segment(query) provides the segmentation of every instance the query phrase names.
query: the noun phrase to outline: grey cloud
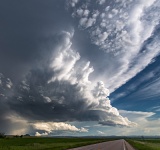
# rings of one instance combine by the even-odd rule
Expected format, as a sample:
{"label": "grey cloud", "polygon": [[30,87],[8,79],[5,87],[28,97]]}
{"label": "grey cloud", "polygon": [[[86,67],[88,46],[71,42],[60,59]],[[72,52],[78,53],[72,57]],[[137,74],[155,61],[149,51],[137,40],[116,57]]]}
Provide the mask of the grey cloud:
{"label": "grey cloud", "polygon": [[[65,29],[70,29],[72,22],[71,18],[64,8],[65,3],[63,0],[55,1],[49,1],[37,0],[33,1],[31,0],[25,1],[17,0],[11,1],[13,0],[2,0],[0,7],[0,14],[1,14],[0,18],[1,22],[0,31],[1,32],[0,39],[1,37],[0,44],[0,68],[1,68],[0,72],[11,78],[13,82],[18,81],[23,78],[26,73],[38,62],[39,62],[44,55],[47,54],[48,49],[45,42],[51,40],[53,34],[60,32],[62,28]],[[40,47],[45,47],[43,49]],[[53,43],[52,44],[54,47]],[[50,47],[51,49],[51,44]]]}
{"label": "grey cloud", "polygon": [[[13,94],[7,96],[7,100],[5,104],[8,108],[7,113],[15,112],[17,115],[22,117],[31,122],[34,122],[35,120],[51,122],[50,121],[56,122],[79,121],[96,121],[103,125],[105,121],[106,126],[109,120],[112,120],[113,123],[124,126],[130,126],[135,123],[133,123],[119,115],[118,110],[110,105],[110,100],[105,97],[109,95],[109,91],[104,86],[103,82],[98,82],[96,86],[96,84],[89,80],[89,75],[93,72],[93,68],[91,67],[89,62],[83,63],[81,64],[79,59],[79,54],[71,48],[72,43],[71,42],[72,35],[68,32],[63,32],[59,36],[60,41],[54,52],[48,57],[48,61],[42,66],[38,66],[29,71],[24,80],[17,84],[12,88]],[[9,87],[8,90],[12,90]]]}
{"label": "grey cloud", "polygon": [[[72,44],[71,40],[67,35],[73,36],[71,33],[62,32],[62,30],[71,30],[71,24],[75,23],[70,16],[64,9],[64,1],[44,1],[40,0],[34,1],[24,1],[16,0],[14,1],[8,0],[3,2],[0,8],[1,15],[0,18],[4,22],[0,27],[1,34],[0,49],[0,61],[1,72],[7,77],[11,78],[11,83],[6,77],[0,84],[3,83],[0,87],[0,103],[2,104],[0,107],[1,115],[0,119],[3,120],[3,127],[6,127],[6,131],[13,130],[8,124],[13,122],[12,118],[6,118],[12,114],[20,116],[28,121],[34,122],[34,120],[45,121],[95,121],[100,122],[109,120],[108,116],[115,118],[119,117],[118,110],[113,108],[110,104],[110,101],[106,97],[108,93],[104,86],[101,85],[101,82],[96,83],[97,81],[94,77],[99,75],[99,72],[103,73],[106,66],[106,60],[108,63],[112,59],[110,56],[96,50],[97,48],[90,44],[89,40],[85,32],[76,30],[75,31],[72,48],[76,49],[79,51],[71,50],[64,51],[67,49],[67,39]],[[98,11],[88,13],[87,11],[83,11],[83,15],[88,18],[95,19],[99,15]],[[58,65],[52,65],[56,58],[59,60],[61,54],[63,62]],[[74,0],[69,2],[75,3],[75,6],[82,2]],[[87,22],[87,26],[92,24],[93,19]],[[93,71],[92,63],[98,74]],[[92,75],[89,81],[89,75],[93,72],[94,75]],[[105,38],[103,34],[100,39],[104,40]],[[121,120],[123,125],[127,125]],[[89,64],[88,60],[92,60]],[[59,66],[63,63],[63,67]],[[58,53],[58,48],[61,51]],[[16,128],[16,122],[14,127]]]}
{"label": "grey cloud", "polygon": [[[61,40],[62,36],[57,36],[63,29],[68,31],[74,28],[75,32],[73,40],[73,46],[80,54],[85,60],[90,60],[95,69],[99,72],[104,72],[105,63],[110,62],[111,58],[102,52],[97,51],[97,47],[94,46],[88,42],[89,38],[85,32],[78,30],[78,26],[75,26],[76,22],[72,18],[68,12],[64,9],[65,5],[65,1],[63,0],[54,1],[32,0],[25,1],[17,0],[14,1],[10,0],[2,0],[0,8],[0,18],[1,22],[0,31],[1,32],[0,39],[0,70],[5,76],[10,78],[13,83],[17,83],[22,80],[29,71],[38,66],[45,66],[49,61],[48,59],[54,50],[56,46]],[[92,18],[96,18],[99,12],[95,11],[93,14],[89,14]],[[93,72],[92,77],[97,76],[97,72]],[[84,12],[85,16],[87,13],[87,8]],[[81,0],[79,3],[83,3]]]}
{"label": "grey cloud", "polygon": [[107,1],[105,0],[97,0],[97,2],[101,5],[105,3]]}

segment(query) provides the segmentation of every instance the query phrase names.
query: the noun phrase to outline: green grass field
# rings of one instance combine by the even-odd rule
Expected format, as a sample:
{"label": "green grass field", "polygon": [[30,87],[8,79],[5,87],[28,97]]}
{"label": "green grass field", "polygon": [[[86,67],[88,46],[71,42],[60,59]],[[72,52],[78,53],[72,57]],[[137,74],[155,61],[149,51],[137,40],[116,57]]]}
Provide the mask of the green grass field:
{"label": "green grass field", "polygon": [[[71,148],[78,147],[91,144],[95,144],[96,143],[110,141],[116,139],[100,138],[55,138],[29,137],[28,138],[24,137],[25,138],[4,138],[0,139],[0,150],[65,150]],[[160,150],[160,139],[150,139],[146,140],[134,139],[128,139],[130,140],[125,139],[137,150]]]}
{"label": "green grass field", "polygon": [[160,139],[153,139],[141,140],[136,139],[132,140],[127,140],[135,149],[140,150],[160,150]]}
{"label": "green grass field", "polygon": [[81,146],[86,145],[102,142],[107,141],[107,139],[97,138],[99,139],[89,138],[34,138],[30,137],[32,138],[8,138],[0,139],[0,150],[65,150],[67,149]]}

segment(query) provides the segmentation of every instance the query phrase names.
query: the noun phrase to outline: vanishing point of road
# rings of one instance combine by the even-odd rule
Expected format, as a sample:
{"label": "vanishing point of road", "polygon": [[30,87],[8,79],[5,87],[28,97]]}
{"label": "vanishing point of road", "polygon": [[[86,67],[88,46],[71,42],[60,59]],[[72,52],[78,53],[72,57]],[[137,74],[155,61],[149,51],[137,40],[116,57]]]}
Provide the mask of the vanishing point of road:
{"label": "vanishing point of road", "polygon": [[102,143],[94,144],[86,146],[75,148],[69,150],[135,150],[129,143],[124,140],[116,140],[114,141],[104,142]]}

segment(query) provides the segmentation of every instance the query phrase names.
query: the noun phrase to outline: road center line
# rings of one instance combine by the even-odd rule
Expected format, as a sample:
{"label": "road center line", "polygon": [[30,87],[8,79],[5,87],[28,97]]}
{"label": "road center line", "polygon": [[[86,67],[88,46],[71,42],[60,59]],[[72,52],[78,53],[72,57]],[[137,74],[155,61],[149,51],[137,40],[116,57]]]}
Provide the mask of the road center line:
{"label": "road center line", "polygon": [[123,143],[124,150],[126,150],[124,140]]}

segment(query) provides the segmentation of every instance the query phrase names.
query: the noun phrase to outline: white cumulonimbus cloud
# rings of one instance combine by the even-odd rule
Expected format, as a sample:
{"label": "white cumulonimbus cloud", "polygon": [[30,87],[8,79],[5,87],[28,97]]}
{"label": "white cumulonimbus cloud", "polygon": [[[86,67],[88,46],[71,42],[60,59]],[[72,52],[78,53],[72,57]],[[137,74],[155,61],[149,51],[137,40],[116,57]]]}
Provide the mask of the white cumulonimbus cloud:
{"label": "white cumulonimbus cloud", "polygon": [[[51,83],[56,81],[57,80],[60,82],[66,81],[73,85],[76,85],[76,89],[78,89],[78,93],[81,97],[81,101],[84,101],[85,105],[89,107],[90,107],[88,111],[92,111],[98,115],[99,120],[98,120],[101,124],[106,125],[121,125],[130,126],[135,125],[134,123],[130,122],[127,118],[123,118],[119,113],[117,109],[111,106],[110,101],[107,97],[109,96],[109,90],[107,89],[102,81],[99,81],[96,83],[89,80],[89,75],[94,71],[93,67],[90,67],[90,62],[86,62],[86,64],[81,65],[81,61],[79,53],[75,51],[71,48],[71,41],[72,35],[68,32],[64,32],[66,39],[64,40],[64,44],[62,48],[57,51],[57,55],[56,58],[54,54],[54,58],[50,66],[53,71],[54,71],[54,75],[48,83]],[[101,117],[101,113],[103,114]]]}
{"label": "white cumulonimbus cloud", "polygon": [[45,131],[44,133],[46,134],[38,134],[38,132],[36,132],[36,134],[37,136],[44,135],[48,134],[54,131],[63,131],[78,132],[88,132],[88,130],[84,128],[80,128],[80,129],[76,127],[73,125],[72,125],[65,123],[61,122],[57,123],[53,122],[38,122],[31,124],[35,130],[38,130]]}

